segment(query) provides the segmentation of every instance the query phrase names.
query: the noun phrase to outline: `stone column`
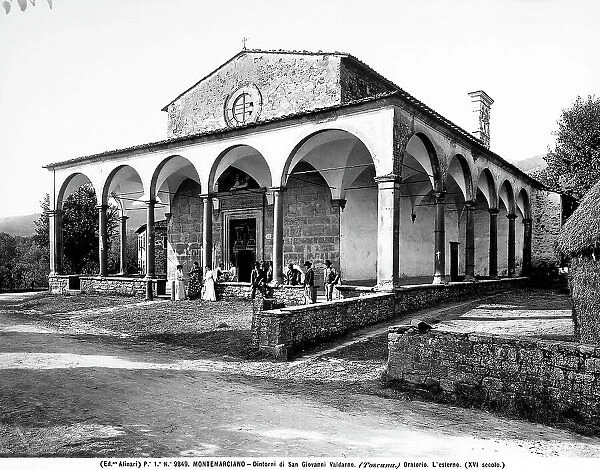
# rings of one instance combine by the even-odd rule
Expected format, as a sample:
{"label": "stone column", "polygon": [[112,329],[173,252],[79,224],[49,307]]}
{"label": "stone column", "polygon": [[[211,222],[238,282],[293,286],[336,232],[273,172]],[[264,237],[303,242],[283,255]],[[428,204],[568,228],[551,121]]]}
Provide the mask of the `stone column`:
{"label": "stone column", "polygon": [[155,208],[156,200],[150,200],[146,201],[147,207],[146,241],[146,279],[155,278]]}
{"label": "stone column", "polygon": [[524,229],[523,255],[522,274],[526,276],[530,275],[531,271],[532,240],[532,219],[523,219]]}
{"label": "stone column", "polygon": [[465,252],[465,281],[474,281],[475,257],[475,232],[474,228],[475,224],[475,201],[465,201],[466,221],[466,229]]}
{"label": "stone column", "polygon": [[399,247],[400,239],[399,233],[400,229],[400,178],[396,175],[393,174],[374,178],[378,187],[378,212],[377,265],[377,284],[380,289],[392,289],[399,285],[399,259],[400,251]]}
{"label": "stone column", "polygon": [[445,192],[435,192],[436,211],[434,235],[435,235],[434,248],[434,275],[433,284],[440,284],[445,283],[445,206],[444,204]]}
{"label": "stone column", "polygon": [[278,284],[282,284],[284,280],[284,270],[283,265],[284,261],[283,250],[283,212],[284,194],[285,188],[270,188],[273,195],[274,212],[273,239],[273,252],[272,256],[273,266],[273,281]]}
{"label": "stone column", "polygon": [[497,269],[497,216],[500,209],[494,208],[488,210],[490,215],[489,236],[489,278],[496,278],[498,274]]}
{"label": "stone column", "polygon": [[108,245],[107,234],[107,213],[108,205],[100,205],[97,206],[99,217],[99,276],[107,276],[107,249]]}
{"label": "stone column", "polygon": [[508,222],[508,245],[507,249],[508,255],[508,276],[512,278],[515,274],[515,222],[517,215],[513,213],[507,214]]}
{"label": "stone column", "polygon": [[202,269],[206,266],[210,266],[212,269],[213,263],[212,255],[213,243],[212,237],[213,223],[213,200],[212,195],[205,194],[201,196],[203,200],[203,249],[204,257]]}
{"label": "stone column", "polygon": [[48,211],[49,236],[50,268],[50,275],[62,274],[62,251],[63,247],[62,236],[62,211],[60,210]]}
{"label": "stone column", "polygon": [[125,275],[127,271],[126,263],[127,247],[127,236],[126,232],[127,228],[127,221],[129,217],[122,215],[120,218],[120,274]]}

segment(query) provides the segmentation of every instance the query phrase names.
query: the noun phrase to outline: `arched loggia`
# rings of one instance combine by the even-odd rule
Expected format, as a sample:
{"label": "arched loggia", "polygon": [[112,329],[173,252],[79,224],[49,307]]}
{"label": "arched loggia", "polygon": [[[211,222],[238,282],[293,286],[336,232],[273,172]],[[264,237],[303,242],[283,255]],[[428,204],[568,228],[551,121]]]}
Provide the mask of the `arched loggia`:
{"label": "arched loggia", "polygon": [[479,277],[493,277],[497,276],[497,217],[498,212],[497,203],[498,199],[496,185],[495,181],[489,169],[485,168],[479,173],[475,190],[475,221],[474,225],[475,237],[475,275]]}
{"label": "arched loggia", "polygon": [[258,261],[271,259],[273,237],[268,237],[272,223],[272,200],[266,191],[272,186],[271,169],[260,151],[248,145],[236,145],[226,149],[219,154],[212,165],[208,180],[209,194],[205,200],[207,205],[212,199],[212,204],[204,207],[208,210],[219,208],[212,216],[214,230],[213,264],[222,264],[227,267],[236,266],[237,280],[249,283],[253,264]]}
{"label": "arched loggia", "polygon": [[[138,253],[127,253],[128,220],[132,219],[134,226],[139,223],[139,199],[144,195],[144,187],[141,177],[135,169],[128,165],[119,165],[110,172],[104,184],[100,200],[99,213],[100,272],[102,276],[108,273],[117,273],[121,275],[136,273],[140,267],[138,263]],[[118,229],[118,237],[111,237],[107,230],[107,217],[116,206],[119,212]],[[110,252],[118,253],[118,265],[111,262]],[[166,274],[165,266],[161,266],[160,273]],[[145,271],[145,262],[141,268]],[[138,251],[143,248],[139,246]]]}
{"label": "arched loggia", "polygon": [[445,195],[438,157],[430,140],[423,134],[417,133],[410,138],[405,150],[401,168],[400,199],[400,223],[399,274],[403,283],[441,282],[445,281]]}
{"label": "arched loggia", "polygon": [[516,222],[516,226],[517,230],[516,235],[516,273],[520,273],[523,275],[529,275],[531,266],[532,224],[530,202],[529,195],[525,188],[522,188],[517,195],[516,201],[517,213],[519,217]]}
{"label": "arched loggia", "polygon": [[465,157],[461,155],[454,155],[449,161],[446,180],[445,212],[446,222],[446,241],[449,248],[446,253],[446,264],[450,267],[449,271],[452,281],[456,281],[462,278],[461,273],[468,280],[472,280],[474,276],[474,204],[473,185],[470,167]]}
{"label": "arched loggia", "polygon": [[[201,179],[193,163],[182,155],[172,155],[160,161],[153,173],[148,190],[144,194],[135,204],[146,209],[146,276],[155,278],[157,253],[163,254],[166,259],[167,278],[174,278],[177,265],[181,264],[188,273],[194,261],[202,262],[202,249],[201,238],[203,214]],[[166,226],[166,238],[157,237],[155,229],[157,224]]]}
{"label": "arched loggia", "polygon": [[378,194],[375,180],[376,168],[371,154],[362,140],[352,133],[338,129],[327,129],[308,135],[293,148],[284,166],[280,187],[285,190],[274,192],[274,241],[280,238],[281,248],[280,253],[276,242],[273,249],[274,261],[281,256],[281,265],[294,264],[300,265],[310,260],[319,277],[326,259],[330,259],[340,272],[345,283],[372,285],[377,282],[377,245],[373,242],[378,236],[377,214],[378,208]]}
{"label": "arched loggia", "polygon": [[[76,236],[72,233],[64,233],[63,226],[66,224],[79,222],[82,230],[92,234],[97,228],[97,220],[94,216],[95,207],[97,203],[97,192],[90,178],[81,172],[76,172],[66,177],[62,183],[57,194],[53,211],[49,213],[50,268],[50,275],[69,273],[69,274],[79,274],[87,270],[91,275],[96,268],[97,258],[94,251],[98,244],[88,246],[87,241],[89,237]],[[86,224],[81,225],[81,220],[88,222],[93,221],[92,225]],[[78,212],[82,210],[87,212],[85,214]],[[93,201],[90,208],[90,199]],[[74,204],[70,204],[71,200]]]}
{"label": "arched loggia", "polygon": [[515,213],[515,200],[513,188],[511,184],[508,180],[504,180],[500,187],[498,197],[499,197],[498,206],[499,211],[498,216],[498,273],[503,276],[514,276],[515,272],[515,221],[517,217]]}

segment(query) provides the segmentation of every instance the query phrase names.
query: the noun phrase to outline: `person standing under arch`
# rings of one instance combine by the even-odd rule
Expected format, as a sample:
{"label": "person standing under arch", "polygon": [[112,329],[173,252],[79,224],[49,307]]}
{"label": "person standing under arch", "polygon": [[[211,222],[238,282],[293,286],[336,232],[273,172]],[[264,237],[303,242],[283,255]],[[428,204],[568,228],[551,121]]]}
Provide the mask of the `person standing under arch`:
{"label": "person standing under arch", "polygon": [[312,263],[309,261],[305,261],[304,265],[307,269],[305,273],[304,280],[304,286],[305,304],[312,304],[316,303],[316,299],[317,295],[316,289],[314,281],[314,271],[312,268]]}
{"label": "person standing under arch", "polygon": [[324,283],[325,289],[326,301],[332,301],[334,285],[338,283],[339,279],[339,276],[335,269],[334,269],[330,260],[325,260],[324,279]]}

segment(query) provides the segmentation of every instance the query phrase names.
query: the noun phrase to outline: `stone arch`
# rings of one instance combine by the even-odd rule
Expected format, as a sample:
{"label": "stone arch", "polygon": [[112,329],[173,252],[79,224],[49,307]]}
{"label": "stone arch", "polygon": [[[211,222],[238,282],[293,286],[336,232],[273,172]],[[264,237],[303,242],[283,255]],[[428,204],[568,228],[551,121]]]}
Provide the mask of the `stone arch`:
{"label": "stone arch", "polygon": [[317,131],[306,136],[293,148],[284,165],[280,184],[284,188],[288,183],[288,179],[296,166],[303,161],[311,165],[323,178],[329,187],[332,199],[344,199],[346,191],[368,167],[376,170],[376,166],[372,151],[356,133],[341,129],[331,128]]}
{"label": "stone arch", "polygon": [[515,210],[515,200],[514,191],[512,185],[509,180],[505,179],[502,183],[498,192],[498,203],[503,202],[509,214],[514,214]]}
{"label": "stone arch", "polygon": [[141,177],[134,167],[127,165],[119,165],[112,170],[107,177],[104,183],[101,196],[99,203],[104,205],[108,204],[108,199],[112,196],[119,204],[123,212],[132,206],[134,202],[144,195],[144,186]]}
{"label": "stone arch", "polygon": [[284,246],[289,246],[292,251],[284,251],[284,261],[294,263],[309,259],[315,262],[314,268],[319,272],[323,267],[324,260],[329,259],[340,268],[344,281],[359,282],[363,285],[374,285],[377,275],[377,244],[372,241],[377,239],[377,210],[378,206],[376,178],[376,163],[368,147],[357,134],[341,129],[324,129],[311,133],[300,140],[290,153],[283,167],[280,185],[286,188],[284,195]]}
{"label": "stone arch", "polygon": [[464,200],[473,200],[475,196],[473,193],[473,182],[471,170],[467,160],[462,154],[454,154],[451,158],[448,164],[448,168],[444,186],[447,190],[449,182],[448,179],[452,178],[457,185],[461,190],[463,194]]}
{"label": "stone arch", "polygon": [[488,204],[488,208],[497,208],[498,202],[496,184],[494,179],[490,170],[486,167],[481,170],[479,174],[477,179],[477,183],[475,193],[478,190],[483,194]]}
{"label": "stone arch", "polygon": [[403,179],[407,173],[411,174],[416,171],[421,172],[418,168],[416,170],[409,158],[416,160],[430,179],[432,188],[436,191],[443,191],[443,182],[440,160],[431,139],[424,133],[420,131],[414,133],[408,140],[404,151],[403,160],[401,164],[401,172]]}
{"label": "stone arch", "polygon": [[526,189],[522,188],[519,192],[516,199],[516,206],[521,215],[523,219],[530,219],[531,215],[530,200],[529,195]]}
{"label": "stone arch", "polygon": [[189,178],[201,185],[201,180],[198,171],[190,160],[180,155],[172,155],[162,160],[157,166],[152,176],[148,191],[144,196],[151,200],[158,200],[169,207],[177,189],[184,180]]}
{"label": "stone arch", "polygon": [[63,204],[67,197],[84,184],[90,184],[98,196],[98,193],[91,180],[88,176],[81,172],[77,172],[68,176],[63,182],[57,195],[55,203],[58,210],[62,209]]}
{"label": "stone arch", "polygon": [[207,191],[212,192],[216,191],[215,187],[219,179],[228,168],[233,167],[244,172],[251,177],[258,183],[260,187],[272,187],[272,174],[271,169],[268,164],[262,153],[255,148],[245,144],[240,144],[229,147],[220,153],[213,163],[209,174]]}

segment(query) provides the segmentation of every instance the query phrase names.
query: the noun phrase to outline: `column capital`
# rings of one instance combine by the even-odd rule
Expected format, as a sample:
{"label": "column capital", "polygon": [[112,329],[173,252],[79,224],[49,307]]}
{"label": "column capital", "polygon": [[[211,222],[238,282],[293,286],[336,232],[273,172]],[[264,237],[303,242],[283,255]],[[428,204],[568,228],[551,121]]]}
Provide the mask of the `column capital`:
{"label": "column capital", "polygon": [[523,221],[524,224],[531,224],[532,222],[532,218],[524,218]]}
{"label": "column capital", "polygon": [[46,211],[46,213],[49,217],[53,217],[58,215],[62,215],[62,212],[64,212],[60,209],[53,209],[55,210],[50,210]]}
{"label": "column capital", "polygon": [[342,211],[345,209],[347,201],[346,199],[340,198],[336,199],[332,198],[331,201],[332,207],[338,206]]}
{"label": "column capital", "polygon": [[282,186],[283,187],[269,187],[268,190],[269,192],[274,193],[281,193],[287,191],[287,188]]}
{"label": "column capital", "polygon": [[156,200],[145,200],[147,201],[142,201],[148,206],[154,206],[158,203],[157,202]]}
{"label": "column capital", "polygon": [[218,193],[212,192],[208,192],[210,193],[203,193],[199,195],[199,197],[205,200],[207,199],[211,199],[215,197],[217,197]]}
{"label": "column capital", "polygon": [[383,183],[387,183],[391,182],[396,183],[401,183],[402,179],[400,175],[395,174],[391,173],[386,175],[376,176],[373,180],[378,184]]}
{"label": "column capital", "polygon": [[105,204],[99,204],[101,205],[96,205],[95,208],[99,210],[107,210],[109,206]]}
{"label": "column capital", "polygon": [[517,219],[518,216],[517,215],[513,213],[510,213],[505,216],[510,220],[514,220]]}
{"label": "column capital", "polygon": [[472,200],[468,200],[464,202],[464,206],[469,209],[474,209],[476,205],[476,201]]}
{"label": "column capital", "polygon": [[131,217],[123,215],[121,217],[120,215],[120,220],[123,221],[125,221],[129,219]]}
{"label": "column capital", "polygon": [[500,211],[498,208],[491,208],[487,210],[491,216],[497,216]]}
{"label": "column capital", "polygon": [[444,191],[434,191],[434,196],[436,200],[436,203],[442,202],[445,198],[446,192]]}

